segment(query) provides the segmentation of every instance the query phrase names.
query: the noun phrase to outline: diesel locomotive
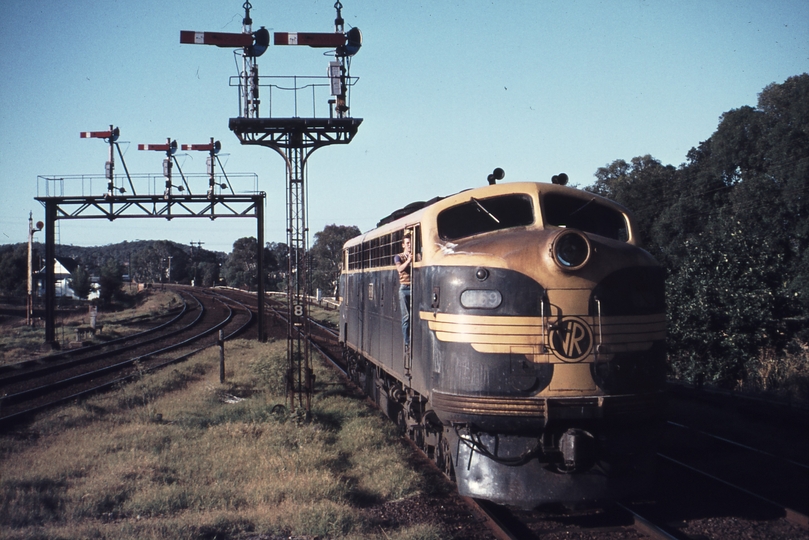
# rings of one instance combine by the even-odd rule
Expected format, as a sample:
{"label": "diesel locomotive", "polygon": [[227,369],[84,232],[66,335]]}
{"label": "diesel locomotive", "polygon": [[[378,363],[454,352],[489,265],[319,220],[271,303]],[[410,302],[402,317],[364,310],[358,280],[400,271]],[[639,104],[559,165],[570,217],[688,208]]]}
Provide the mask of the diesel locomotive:
{"label": "diesel locomotive", "polygon": [[[382,220],[377,228],[345,242],[340,279],[340,339],[351,378],[456,482],[460,494],[530,509],[547,503],[579,504],[624,497],[642,488],[652,473],[655,439],[665,401],[665,309],[663,268],[641,247],[631,213],[617,203],[582,190],[550,183],[494,183],[490,185],[407,206]],[[402,335],[402,308],[398,297],[399,277],[394,260],[406,235],[412,242],[411,296],[409,336]]]}

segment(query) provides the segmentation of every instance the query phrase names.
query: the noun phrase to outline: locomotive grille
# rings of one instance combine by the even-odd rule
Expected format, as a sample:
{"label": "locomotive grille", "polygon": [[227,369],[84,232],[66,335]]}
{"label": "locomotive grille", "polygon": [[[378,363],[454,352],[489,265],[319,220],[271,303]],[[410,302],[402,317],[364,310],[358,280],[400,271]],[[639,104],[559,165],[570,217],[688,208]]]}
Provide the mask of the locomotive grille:
{"label": "locomotive grille", "polygon": [[431,397],[433,407],[450,413],[463,414],[546,418],[546,404],[544,399],[526,398],[511,396],[490,396],[456,395],[433,391]]}

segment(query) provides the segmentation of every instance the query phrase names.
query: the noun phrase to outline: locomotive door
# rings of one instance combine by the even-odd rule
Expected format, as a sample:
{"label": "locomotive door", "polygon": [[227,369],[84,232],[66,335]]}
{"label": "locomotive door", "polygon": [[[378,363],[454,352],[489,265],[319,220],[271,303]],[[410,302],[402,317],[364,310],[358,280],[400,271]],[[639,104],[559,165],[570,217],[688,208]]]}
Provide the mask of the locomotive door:
{"label": "locomotive door", "polygon": [[419,309],[414,309],[418,304],[417,300],[419,297],[420,291],[419,274],[416,270],[416,263],[420,263],[422,256],[422,244],[420,236],[420,226],[416,224],[407,227],[406,230],[410,233],[412,258],[411,269],[411,286],[409,312],[410,322],[408,330],[409,334],[408,339],[410,347],[405,348],[404,361],[404,372],[410,378],[412,366],[413,352],[419,344],[414,342],[414,337],[421,334],[414,331],[418,324],[417,318]]}

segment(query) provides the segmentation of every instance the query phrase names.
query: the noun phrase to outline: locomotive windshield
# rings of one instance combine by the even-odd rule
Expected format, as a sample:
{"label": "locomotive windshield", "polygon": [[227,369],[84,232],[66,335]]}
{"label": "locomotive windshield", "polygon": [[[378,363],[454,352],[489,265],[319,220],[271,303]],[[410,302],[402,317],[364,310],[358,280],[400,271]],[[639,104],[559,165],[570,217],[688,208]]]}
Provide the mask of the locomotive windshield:
{"label": "locomotive windshield", "polygon": [[523,194],[510,194],[510,195],[481,199],[474,198],[470,201],[444,210],[437,217],[438,233],[443,240],[454,240],[482,233],[515,227],[531,225],[534,221],[534,214],[531,198]]}
{"label": "locomotive windshield", "polygon": [[546,193],[543,200],[545,224],[550,225],[571,228],[621,241],[628,241],[629,237],[628,225],[622,213],[600,203],[594,197],[588,200],[559,193]]}

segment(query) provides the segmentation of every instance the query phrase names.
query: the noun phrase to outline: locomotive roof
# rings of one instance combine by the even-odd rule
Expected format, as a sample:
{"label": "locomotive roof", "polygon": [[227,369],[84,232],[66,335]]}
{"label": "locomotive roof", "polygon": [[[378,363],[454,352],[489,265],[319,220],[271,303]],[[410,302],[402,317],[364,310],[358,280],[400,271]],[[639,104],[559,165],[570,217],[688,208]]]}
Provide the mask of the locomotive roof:
{"label": "locomotive roof", "polygon": [[596,199],[603,204],[610,206],[621,212],[626,214],[630,213],[626,208],[616,202],[596,194],[575,188],[542,182],[515,182],[483,186],[476,188],[470,188],[445,197],[436,197],[427,201],[419,201],[411,203],[379,221],[377,228],[368,231],[346,242],[346,247],[380,235],[399,230],[422,220],[422,216],[429,211],[438,211],[435,207],[444,208],[470,200],[473,196],[481,198],[512,193],[544,194],[551,193],[562,193],[580,198],[586,201]]}

